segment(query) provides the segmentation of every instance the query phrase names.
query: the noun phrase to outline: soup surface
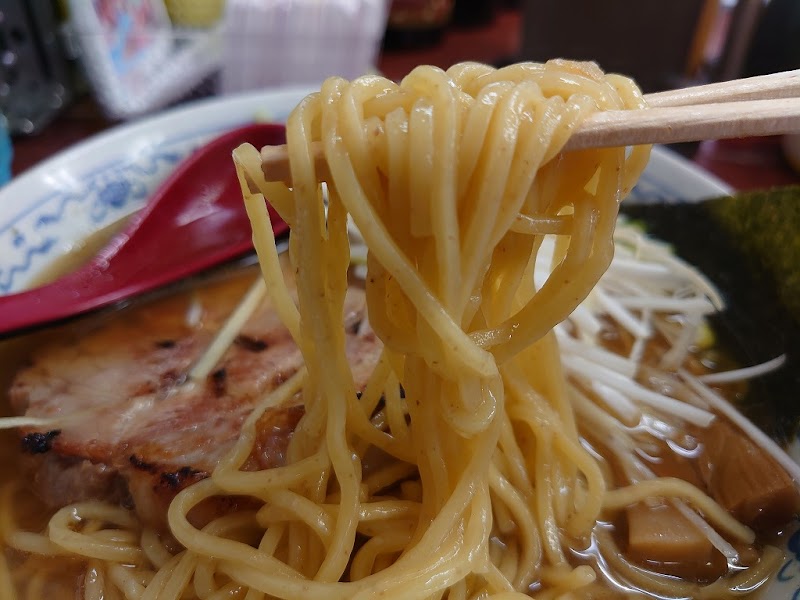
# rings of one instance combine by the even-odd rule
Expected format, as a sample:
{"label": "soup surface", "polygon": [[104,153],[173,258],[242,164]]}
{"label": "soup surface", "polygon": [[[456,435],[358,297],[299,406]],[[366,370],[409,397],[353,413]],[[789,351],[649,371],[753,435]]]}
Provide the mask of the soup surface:
{"label": "soup surface", "polygon": [[[2,342],[2,390],[11,390],[14,405],[3,395],[4,414],[73,414],[60,430],[27,429],[2,432],[4,535],[13,534],[10,546],[25,547],[24,534],[44,532],[55,511],[65,505],[100,500],[121,507],[135,518],[132,530],[112,526],[120,537],[155,535],[168,552],[181,550],[168,533],[165,514],[176,492],[208,476],[235,440],[254,398],[292,375],[300,367],[301,359],[267,304],[250,319],[216,368],[195,386],[203,391],[171,405],[193,364],[258,275],[252,267],[213,277],[209,282],[173,294],[25,337]],[[651,499],[631,506],[594,528],[596,537],[615,547],[633,566],[703,585],[779,555],[766,549],[797,508],[798,496],[792,481],[771,458],[720,416],[709,428],[688,426],[679,431],[658,430],[665,424],[645,419],[626,428],[632,440],[644,440],[635,451],[642,466],[657,476],[679,477],[703,489],[761,534],[754,544],[737,544],[738,559],[734,566],[670,503]],[[90,558],[30,554],[5,547],[13,584],[22,597],[72,598],[93,577],[110,576]],[[294,400],[260,418],[260,440],[244,469],[259,470],[281,464],[292,431],[303,411]],[[357,283],[349,295],[345,313],[353,362],[363,361],[365,373],[377,359],[377,344],[364,319],[363,293]],[[590,420],[578,422],[584,444],[599,456],[608,480],[625,484],[631,468]],[[590,546],[570,557],[574,564],[591,564],[608,578],[592,587],[591,597],[610,597],[628,586],[613,559]],[[634,339],[608,317],[602,318],[604,348],[622,357],[630,354]],[[665,320],[665,332],[648,343],[643,364],[656,364],[667,350],[670,320]],[[686,363],[696,374],[706,373],[712,353],[719,360],[719,350],[700,344]],[[208,504],[193,517],[200,526],[222,513],[248,509],[245,499],[238,505]],[[639,377],[653,389],[669,393],[672,384],[644,366]],[[152,575],[153,564],[126,567],[145,585]],[[742,393],[742,382],[716,388],[730,398]],[[386,459],[377,455],[364,471],[379,470]],[[505,541],[498,535],[495,551],[501,553]],[[548,589],[545,582],[531,590]]]}

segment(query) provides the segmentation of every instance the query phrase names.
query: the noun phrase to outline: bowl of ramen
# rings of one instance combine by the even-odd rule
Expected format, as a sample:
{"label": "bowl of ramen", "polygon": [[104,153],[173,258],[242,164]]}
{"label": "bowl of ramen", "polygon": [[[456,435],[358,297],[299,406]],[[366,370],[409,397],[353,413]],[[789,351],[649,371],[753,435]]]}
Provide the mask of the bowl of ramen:
{"label": "bowl of ramen", "polygon": [[[105,133],[42,164],[0,191],[0,293],[19,291],[85,258],[119,220],[135,211],[178,162],[214,135],[262,116],[287,123],[292,183],[267,180],[256,148],[242,146],[233,153],[253,229],[258,266],[230,266],[172,291],[68,324],[2,342],[3,464],[0,493],[0,596],[26,598],[596,598],[639,597],[662,598],[791,597],[800,584],[800,543],[791,535],[799,505],[797,463],[735,408],[734,400],[749,378],[781,366],[781,357],[764,365],[731,365],[721,358],[707,318],[726,303],[707,277],[617,214],[618,200],[697,202],[730,192],[725,185],[662,147],[558,152],[579,119],[597,109],[639,106],[635,84],[584,64],[557,61],[498,70],[478,65],[416,70],[399,85],[377,77],[327,81],[316,96],[301,88],[203,102]],[[288,244],[272,239],[264,197],[293,228]],[[319,182],[310,159],[315,144],[322,144],[332,180]]]}

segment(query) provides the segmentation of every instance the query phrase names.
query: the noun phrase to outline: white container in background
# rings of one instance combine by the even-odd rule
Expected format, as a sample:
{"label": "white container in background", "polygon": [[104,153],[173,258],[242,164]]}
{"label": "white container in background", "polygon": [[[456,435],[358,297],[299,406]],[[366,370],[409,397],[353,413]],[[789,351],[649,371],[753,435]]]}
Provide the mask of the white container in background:
{"label": "white container in background", "polygon": [[129,119],[160,109],[187,94],[195,87],[218,71],[221,58],[220,37],[216,29],[200,30],[180,30],[173,28],[162,0],[68,0],[71,18],[66,33],[71,46],[77,50],[96,97],[108,116],[115,119]]}
{"label": "white container in background", "polygon": [[223,65],[221,77],[222,93],[229,93],[290,84],[319,83],[329,76],[336,75],[351,79],[374,70],[377,55],[386,24],[388,0],[228,0],[223,23]]}

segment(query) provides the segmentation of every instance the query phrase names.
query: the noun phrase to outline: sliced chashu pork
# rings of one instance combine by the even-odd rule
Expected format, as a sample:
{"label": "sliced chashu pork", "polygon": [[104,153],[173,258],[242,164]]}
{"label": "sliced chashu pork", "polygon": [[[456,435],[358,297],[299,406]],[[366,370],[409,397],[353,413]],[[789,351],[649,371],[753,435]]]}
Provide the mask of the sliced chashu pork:
{"label": "sliced chashu pork", "polygon": [[[37,492],[54,508],[85,499],[103,499],[130,505],[144,521],[161,526],[170,500],[185,486],[208,476],[237,439],[242,424],[256,402],[297,371],[303,361],[299,350],[267,302],[255,312],[205,382],[189,387],[180,384],[252,280],[252,274],[123,312],[88,332],[65,334],[36,350],[9,390],[12,404],[17,413],[40,418],[65,417],[59,428],[22,430],[22,447]],[[267,411],[259,423],[260,436],[248,464],[252,468],[268,468],[283,464],[285,448],[304,410],[295,400]],[[364,291],[354,288],[349,291],[345,302],[346,347],[358,388],[363,386],[380,352],[380,343],[368,327],[358,327],[365,317]]]}

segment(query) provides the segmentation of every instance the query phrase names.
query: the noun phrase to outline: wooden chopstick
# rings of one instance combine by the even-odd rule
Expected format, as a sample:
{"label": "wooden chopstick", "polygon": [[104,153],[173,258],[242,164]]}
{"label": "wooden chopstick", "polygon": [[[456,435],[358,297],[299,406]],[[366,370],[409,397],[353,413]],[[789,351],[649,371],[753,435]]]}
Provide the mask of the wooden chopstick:
{"label": "wooden chopstick", "polygon": [[588,118],[570,138],[565,147],[565,151],[599,147],[626,146],[644,144],[673,143],[715,139],[738,138],[800,132],[800,97],[693,105],[660,107],[642,110],[612,111],[597,113]]}
{"label": "wooden chopstick", "polygon": [[[748,137],[800,132],[800,70],[646,95],[649,108],[642,110],[623,110],[600,112],[589,117],[571,137],[563,150],[567,151],[598,147],[607,147]],[[268,181],[291,181],[286,146],[267,146],[261,150],[262,169]],[[313,150],[318,179],[327,180],[329,175],[321,144],[317,144]]]}
{"label": "wooden chopstick", "polygon": [[765,75],[653,93],[644,95],[649,107],[654,108],[672,106],[679,106],[730,102],[761,99],[796,98],[800,97],[800,69]]}

